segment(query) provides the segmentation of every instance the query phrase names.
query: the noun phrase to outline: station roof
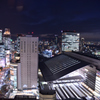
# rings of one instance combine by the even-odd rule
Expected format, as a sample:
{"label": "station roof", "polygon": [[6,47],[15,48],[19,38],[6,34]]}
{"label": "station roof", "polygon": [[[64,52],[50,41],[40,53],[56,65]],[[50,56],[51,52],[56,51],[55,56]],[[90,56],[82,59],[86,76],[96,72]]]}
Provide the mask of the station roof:
{"label": "station roof", "polygon": [[39,62],[39,67],[42,73],[43,77],[45,81],[52,81],[56,80],[65,75],[78,69],[83,67],[87,65],[88,65],[90,64],[86,62],[79,59],[77,59],[73,57],[71,57],[66,54],[61,54],[59,55],[58,55],[48,59],[42,60]]}

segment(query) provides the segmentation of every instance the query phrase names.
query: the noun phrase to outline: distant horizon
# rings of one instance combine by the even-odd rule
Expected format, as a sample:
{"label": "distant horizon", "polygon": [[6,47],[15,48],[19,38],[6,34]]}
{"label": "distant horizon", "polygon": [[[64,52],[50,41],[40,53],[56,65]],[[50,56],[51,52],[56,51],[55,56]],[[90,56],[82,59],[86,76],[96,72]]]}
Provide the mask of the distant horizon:
{"label": "distant horizon", "polygon": [[[100,40],[98,38],[97,40],[95,39],[84,38],[83,36],[82,35],[80,39],[83,38],[85,39],[86,42],[100,42]],[[11,36],[12,39],[15,40],[17,39],[17,33],[16,36]],[[46,37],[41,37],[42,39],[40,40],[45,40],[43,39],[48,40]],[[35,35],[36,36],[33,35],[33,37],[37,37],[41,38],[40,37]],[[31,35],[33,34],[25,34],[27,35]],[[60,34],[59,36],[61,36]],[[50,39],[52,39],[51,37]],[[54,34],[53,33],[53,35],[54,35]]]}

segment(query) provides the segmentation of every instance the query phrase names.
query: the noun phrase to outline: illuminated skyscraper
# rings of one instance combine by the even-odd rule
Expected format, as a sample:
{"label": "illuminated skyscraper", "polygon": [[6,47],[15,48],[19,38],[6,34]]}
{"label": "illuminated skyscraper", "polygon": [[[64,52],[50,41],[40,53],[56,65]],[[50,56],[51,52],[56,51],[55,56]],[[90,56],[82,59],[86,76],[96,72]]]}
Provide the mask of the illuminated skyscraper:
{"label": "illuminated skyscraper", "polygon": [[3,42],[6,50],[10,50],[11,48],[11,36],[10,29],[6,28],[5,27],[5,31],[3,35]]}
{"label": "illuminated skyscraper", "polygon": [[2,43],[2,30],[0,30],[0,43]]}
{"label": "illuminated skyscraper", "polygon": [[2,30],[0,30],[0,67],[5,67],[5,52],[4,45],[2,41]]}
{"label": "illuminated skyscraper", "polygon": [[18,67],[18,89],[28,88],[32,88],[37,87],[37,78],[38,62],[38,37],[33,37],[30,35],[25,36],[27,37],[20,37],[20,63]]}
{"label": "illuminated skyscraper", "polygon": [[12,41],[11,36],[10,29],[6,28],[5,29],[3,36],[3,40],[5,52],[6,61],[5,64],[6,62],[6,66],[7,68],[10,64],[10,53],[11,55],[10,51],[12,50]]}
{"label": "illuminated skyscraper", "polygon": [[0,43],[0,67],[5,67],[5,53],[4,44],[2,43]]}
{"label": "illuminated skyscraper", "polygon": [[20,37],[25,36],[22,34],[17,34],[17,39],[16,44],[17,48],[16,46],[17,49],[16,49],[19,54],[20,52]]}
{"label": "illuminated skyscraper", "polygon": [[79,41],[80,33],[72,32],[62,32],[62,51],[79,51]]}

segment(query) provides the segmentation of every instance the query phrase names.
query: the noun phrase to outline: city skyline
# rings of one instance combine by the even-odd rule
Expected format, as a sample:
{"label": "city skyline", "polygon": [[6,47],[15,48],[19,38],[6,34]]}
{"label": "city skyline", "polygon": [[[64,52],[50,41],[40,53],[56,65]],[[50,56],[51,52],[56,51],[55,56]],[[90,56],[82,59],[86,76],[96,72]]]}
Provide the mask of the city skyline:
{"label": "city skyline", "polygon": [[[21,34],[17,35],[17,39],[13,42],[10,36],[15,34],[9,34],[11,33],[10,28],[5,28],[5,32],[0,31],[1,40],[0,47],[0,98],[9,99],[13,99],[11,100],[22,98],[28,98],[38,100],[48,99],[55,100],[55,99],[60,100],[71,100],[78,99],[83,100],[83,98],[87,100],[93,99],[97,99],[100,100],[100,47],[100,42],[89,42],[91,41],[86,42],[84,38],[80,38],[80,33],[75,32],[71,31],[70,32],[66,31],[61,31],[62,35],[62,37],[56,34],[57,35],[47,34],[43,34],[40,36],[45,36],[46,40],[39,40],[40,37],[35,37],[34,34],[30,35],[31,34]],[[50,37],[51,38],[52,36],[52,40],[48,40],[46,39]]]}
{"label": "city skyline", "polygon": [[89,0],[88,1],[84,0],[62,0],[64,1],[58,0],[60,1],[56,0],[55,1],[51,0],[45,1],[47,0],[39,1],[41,0],[37,1],[31,0],[30,1],[26,0],[1,0],[0,3],[0,14],[1,12],[0,21],[0,29],[9,28],[11,29],[11,32],[12,36],[16,35],[17,33],[21,33],[28,34],[28,32],[34,32],[34,35],[47,34],[56,34],[61,35],[61,30],[67,30],[71,31],[75,30],[81,34],[81,37],[83,37],[87,40],[100,40],[100,36],[99,31],[100,31],[99,27],[100,19],[100,15],[99,11],[100,7],[99,5],[100,1],[98,0],[93,1]]}

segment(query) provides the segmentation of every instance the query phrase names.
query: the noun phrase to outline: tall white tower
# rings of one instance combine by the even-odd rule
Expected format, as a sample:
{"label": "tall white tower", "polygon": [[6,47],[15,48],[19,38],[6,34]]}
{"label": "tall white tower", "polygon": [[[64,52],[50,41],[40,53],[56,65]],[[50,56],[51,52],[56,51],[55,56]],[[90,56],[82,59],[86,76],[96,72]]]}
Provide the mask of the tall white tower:
{"label": "tall white tower", "polygon": [[20,37],[20,64],[18,66],[18,89],[28,88],[32,88],[37,87],[37,79],[38,63],[38,37],[33,37],[30,35],[25,36],[27,37]]}

